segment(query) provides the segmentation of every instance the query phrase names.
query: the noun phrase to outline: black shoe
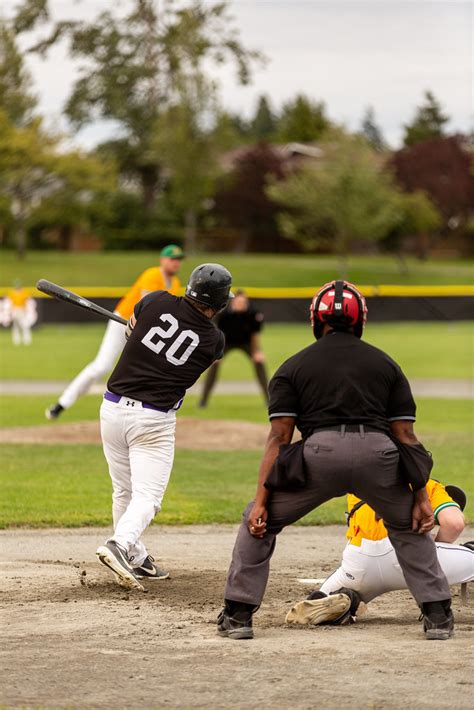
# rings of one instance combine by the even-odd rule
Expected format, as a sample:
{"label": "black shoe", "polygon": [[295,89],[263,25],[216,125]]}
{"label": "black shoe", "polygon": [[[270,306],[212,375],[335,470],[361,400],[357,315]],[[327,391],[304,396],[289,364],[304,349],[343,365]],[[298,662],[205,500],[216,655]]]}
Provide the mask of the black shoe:
{"label": "black shoe", "polygon": [[143,579],[143,578],[155,580],[161,580],[169,578],[169,572],[164,570],[160,568],[154,564],[154,558],[150,555],[148,555],[142,564],[138,567],[134,567],[133,571],[135,575],[138,579]]}
{"label": "black shoe", "polygon": [[237,640],[238,639],[251,639],[254,637],[252,625],[252,611],[244,609],[240,610],[235,609],[231,611],[227,604],[218,616],[217,623],[218,633],[222,636]]}
{"label": "black shoe", "polygon": [[474,551],[474,541],[468,541],[464,543],[461,543],[461,546],[463,546],[470,550]]}
{"label": "black shoe", "polygon": [[96,554],[100,562],[107,567],[113,572],[117,582],[121,586],[128,589],[137,589],[144,591],[143,587],[139,581],[131,565],[125,549],[112,540],[103,545],[98,548]]}
{"label": "black shoe", "polygon": [[424,603],[421,606],[423,618],[425,635],[428,640],[448,640],[454,633],[454,618],[450,606],[450,599],[445,601]]}
{"label": "black shoe", "polygon": [[64,407],[58,403],[54,404],[56,405],[52,405],[45,410],[45,415],[48,420],[53,420],[58,418],[61,413],[64,409]]}

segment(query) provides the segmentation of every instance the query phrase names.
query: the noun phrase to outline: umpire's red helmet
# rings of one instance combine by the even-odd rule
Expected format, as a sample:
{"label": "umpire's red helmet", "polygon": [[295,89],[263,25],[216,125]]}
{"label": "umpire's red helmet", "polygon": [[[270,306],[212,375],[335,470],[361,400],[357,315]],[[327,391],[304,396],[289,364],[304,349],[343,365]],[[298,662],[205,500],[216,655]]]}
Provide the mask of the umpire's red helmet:
{"label": "umpire's red helmet", "polygon": [[311,322],[315,339],[321,338],[324,325],[326,323],[337,329],[344,329],[353,328],[356,336],[361,338],[366,321],[368,311],[365,299],[354,285],[346,281],[338,280],[326,284],[317,292],[312,301],[310,309]]}

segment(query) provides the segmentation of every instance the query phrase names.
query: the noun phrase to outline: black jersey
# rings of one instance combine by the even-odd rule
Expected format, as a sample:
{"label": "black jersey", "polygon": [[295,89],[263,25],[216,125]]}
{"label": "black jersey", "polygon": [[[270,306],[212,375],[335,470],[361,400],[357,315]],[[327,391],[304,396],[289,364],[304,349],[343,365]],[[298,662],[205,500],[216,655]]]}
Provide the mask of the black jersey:
{"label": "black jersey", "polygon": [[222,356],[225,344],[224,336],[209,319],[183,298],[174,296],[164,291],[156,291],[144,297],[135,307],[134,312],[137,322],[117,364],[107,383],[108,389],[116,394],[133,398],[160,408],[171,409],[184,397],[186,391],[214,361]]}
{"label": "black jersey", "polygon": [[261,331],[263,320],[263,314],[250,307],[244,311],[233,311],[231,305],[219,315],[217,319],[218,326],[223,332],[225,336],[227,348],[246,346],[250,345],[251,336]]}
{"label": "black jersey", "polygon": [[415,420],[416,408],[408,381],[399,366],[384,352],[366,343],[350,333],[332,332],[293,356],[280,367],[269,384],[269,417],[292,416],[296,418],[296,424],[305,437],[315,430],[340,424],[361,423],[383,431],[389,431],[389,421],[402,419]]}

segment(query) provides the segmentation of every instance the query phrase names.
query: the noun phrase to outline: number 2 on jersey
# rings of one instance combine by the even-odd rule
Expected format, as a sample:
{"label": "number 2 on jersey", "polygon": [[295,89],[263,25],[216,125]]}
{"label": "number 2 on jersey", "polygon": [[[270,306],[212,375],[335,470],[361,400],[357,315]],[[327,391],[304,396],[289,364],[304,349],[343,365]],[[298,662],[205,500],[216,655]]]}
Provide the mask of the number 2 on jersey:
{"label": "number 2 on jersey", "polygon": [[[184,330],[179,333],[177,337],[170,342],[164,354],[168,362],[176,366],[183,365],[189,358],[192,353],[198,345],[200,341],[198,334],[191,330]],[[179,324],[176,318],[172,315],[168,313],[160,315],[160,320],[164,323],[169,325],[167,329],[157,326],[152,327],[144,337],[141,342],[147,347],[157,354],[161,353],[168,343],[164,342],[170,340],[175,336],[179,329]],[[187,341],[189,341],[187,346],[179,357],[175,357],[177,352]],[[159,340],[155,339],[159,336]]]}

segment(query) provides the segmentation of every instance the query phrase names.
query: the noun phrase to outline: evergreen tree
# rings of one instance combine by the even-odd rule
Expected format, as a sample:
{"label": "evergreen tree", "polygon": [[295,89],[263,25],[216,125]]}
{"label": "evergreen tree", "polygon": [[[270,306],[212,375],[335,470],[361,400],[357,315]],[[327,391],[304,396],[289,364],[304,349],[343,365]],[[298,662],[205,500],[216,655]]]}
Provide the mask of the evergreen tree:
{"label": "evergreen tree", "polygon": [[262,95],[259,99],[255,115],[251,122],[251,128],[252,136],[257,142],[263,140],[270,140],[276,129],[276,121],[268,100],[266,96]]}
{"label": "evergreen tree", "polygon": [[405,131],[404,142],[405,146],[410,146],[428,139],[445,137],[444,126],[449,121],[449,117],[443,113],[440,104],[431,91],[426,91],[424,95],[425,100],[423,104],[418,108],[412,123],[405,126]]}
{"label": "evergreen tree", "polygon": [[325,108],[323,102],[315,102],[300,93],[295,99],[284,104],[278,126],[278,136],[281,141],[288,142],[310,142],[319,140],[330,124],[328,119],[325,114]]}
{"label": "evergreen tree", "polygon": [[367,140],[372,147],[378,152],[382,152],[386,149],[386,144],[381,130],[377,124],[373,107],[369,106],[366,110],[362,122],[361,129],[361,133]]}

